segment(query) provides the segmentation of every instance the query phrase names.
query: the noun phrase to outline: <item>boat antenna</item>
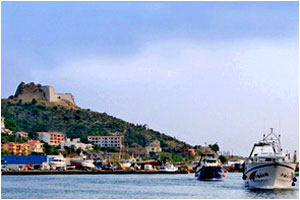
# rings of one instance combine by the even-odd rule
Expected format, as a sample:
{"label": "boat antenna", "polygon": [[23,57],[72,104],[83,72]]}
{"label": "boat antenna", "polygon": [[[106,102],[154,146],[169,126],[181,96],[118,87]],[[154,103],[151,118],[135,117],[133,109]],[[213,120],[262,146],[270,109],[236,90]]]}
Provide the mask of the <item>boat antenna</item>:
{"label": "boat antenna", "polygon": [[279,121],[279,133],[281,133],[281,129],[280,118]]}

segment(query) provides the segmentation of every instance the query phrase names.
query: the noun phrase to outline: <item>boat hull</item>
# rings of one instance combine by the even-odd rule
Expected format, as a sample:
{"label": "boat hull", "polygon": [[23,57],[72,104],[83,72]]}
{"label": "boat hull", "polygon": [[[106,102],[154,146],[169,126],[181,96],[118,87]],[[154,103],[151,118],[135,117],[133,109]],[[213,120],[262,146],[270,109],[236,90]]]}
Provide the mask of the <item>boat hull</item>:
{"label": "boat hull", "polygon": [[246,169],[244,175],[245,183],[245,187],[249,188],[250,189],[277,189],[291,188],[295,174],[295,170],[296,164],[292,163],[253,163],[249,164],[246,164]]}
{"label": "boat hull", "polygon": [[131,167],[131,163],[124,162],[123,164],[122,162],[120,163],[119,164],[122,169],[129,169]]}
{"label": "boat hull", "polygon": [[223,176],[224,172],[223,168],[219,166],[215,166],[217,167],[203,167],[197,172],[197,176],[198,180],[205,181],[218,181],[223,180]]}
{"label": "boat hull", "polygon": [[66,163],[64,162],[50,162],[49,164],[51,169],[56,169],[61,168],[66,169]]}
{"label": "boat hull", "polygon": [[76,166],[76,167],[91,168],[95,168],[95,166],[92,161],[82,160],[70,160],[70,164]]}

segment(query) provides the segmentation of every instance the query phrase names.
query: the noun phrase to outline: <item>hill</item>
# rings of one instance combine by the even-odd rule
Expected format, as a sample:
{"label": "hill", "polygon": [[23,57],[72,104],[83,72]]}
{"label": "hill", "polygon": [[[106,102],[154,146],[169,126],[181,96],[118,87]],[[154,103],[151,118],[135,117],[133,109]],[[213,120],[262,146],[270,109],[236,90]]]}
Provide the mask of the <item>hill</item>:
{"label": "hill", "polygon": [[136,125],[117,118],[104,113],[95,112],[88,109],[82,109],[78,107],[68,106],[41,100],[38,101],[34,99],[30,102],[22,102],[22,100],[6,99],[2,99],[1,104],[2,114],[5,118],[14,120],[18,129],[31,133],[42,131],[57,131],[65,133],[68,138],[75,138],[79,137],[85,143],[88,135],[123,135],[125,146],[134,148],[145,147],[150,142],[156,139],[160,141],[163,151],[172,153],[179,152],[184,147],[191,147],[190,145],[178,140],[163,133],[150,129],[148,129],[146,125]]}

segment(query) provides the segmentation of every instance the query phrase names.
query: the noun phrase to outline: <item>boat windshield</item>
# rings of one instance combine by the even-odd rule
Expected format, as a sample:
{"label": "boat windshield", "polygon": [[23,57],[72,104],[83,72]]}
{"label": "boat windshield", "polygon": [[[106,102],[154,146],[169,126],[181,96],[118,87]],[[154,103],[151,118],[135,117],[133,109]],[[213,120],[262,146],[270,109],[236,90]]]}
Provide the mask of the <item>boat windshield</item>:
{"label": "boat windshield", "polygon": [[263,146],[255,146],[254,151],[253,149],[253,154],[254,156],[260,154],[273,154],[275,153],[273,147],[270,145],[265,145]]}
{"label": "boat windshield", "polygon": [[218,161],[216,160],[208,159],[204,159],[204,162],[211,163],[216,163]]}
{"label": "boat windshield", "polygon": [[54,159],[51,161],[56,162],[62,162],[64,160],[60,159]]}

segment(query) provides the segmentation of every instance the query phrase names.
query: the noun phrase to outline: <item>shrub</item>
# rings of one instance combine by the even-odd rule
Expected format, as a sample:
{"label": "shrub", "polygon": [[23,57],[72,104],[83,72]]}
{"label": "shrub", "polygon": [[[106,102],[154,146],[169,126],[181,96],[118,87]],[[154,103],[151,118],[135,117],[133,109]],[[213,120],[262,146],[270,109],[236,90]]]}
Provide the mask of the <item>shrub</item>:
{"label": "shrub", "polygon": [[31,104],[35,105],[37,102],[38,101],[34,98],[33,97]]}
{"label": "shrub", "polygon": [[8,129],[12,130],[13,132],[16,131],[17,128],[16,123],[13,119],[7,118],[4,120],[5,127]]}

